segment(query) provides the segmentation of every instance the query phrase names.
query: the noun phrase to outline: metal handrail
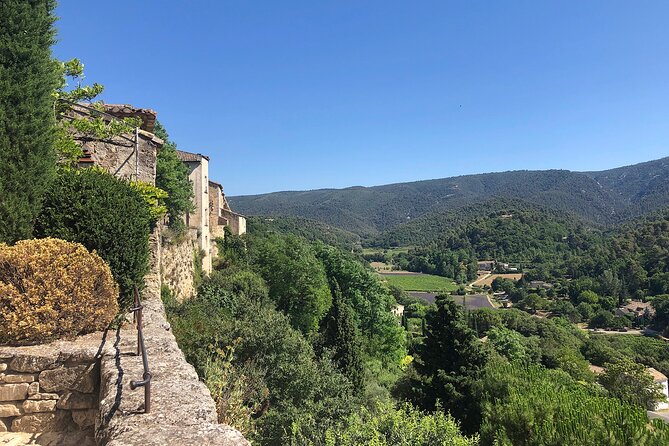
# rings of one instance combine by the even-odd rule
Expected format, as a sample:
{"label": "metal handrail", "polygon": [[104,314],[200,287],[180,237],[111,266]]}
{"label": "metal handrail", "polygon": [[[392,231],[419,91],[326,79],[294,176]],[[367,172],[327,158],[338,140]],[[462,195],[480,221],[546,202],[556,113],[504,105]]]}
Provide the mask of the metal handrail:
{"label": "metal handrail", "polygon": [[133,288],[134,298],[134,307],[129,311],[132,311],[134,315],[137,327],[137,355],[141,354],[143,363],[143,377],[142,381],[130,380],[130,388],[134,390],[139,387],[144,387],[144,397],[145,401],[144,408],[144,413],[149,413],[151,409],[151,380],[152,376],[149,370],[148,358],[143,335],[143,306],[141,303],[139,293],[136,286]]}

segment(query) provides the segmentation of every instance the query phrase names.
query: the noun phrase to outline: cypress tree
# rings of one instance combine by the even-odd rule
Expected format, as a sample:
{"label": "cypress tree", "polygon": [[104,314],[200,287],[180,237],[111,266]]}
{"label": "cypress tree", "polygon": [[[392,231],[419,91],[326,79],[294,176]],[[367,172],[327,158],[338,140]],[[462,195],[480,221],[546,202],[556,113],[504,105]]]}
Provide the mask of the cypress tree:
{"label": "cypress tree", "polygon": [[62,80],[57,62],[53,60],[50,48],[55,42],[54,16],[55,0],[2,0],[0,4],[0,242],[12,243],[20,239],[30,238],[35,218],[39,212],[43,195],[55,172],[55,166],[53,93]]}
{"label": "cypress tree", "polygon": [[478,428],[480,416],[479,409],[473,395],[473,387],[487,361],[487,355],[475,333],[467,324],[463,309],[449,296],[438,296],[436,302],[437,310],[429,313],[427,317],[425,339],[417,348],[417,356],[414,366],[420,377],[413,382],[414,399],[425,409],[432,410],[439,404],[462,422],[463,428],[472,433]]}
{"label": "cypress tree", "polygon": [[332,358],[339,370],[350,379],[356,389],[362,388],[363,382],[363,373],[362,352],[352,309],[344,301],[338,284],[334,279],[331,288],[333,299],[332,305],[324,320],[324,328],[322,336],[322,349],[331,349],[333,353]]}

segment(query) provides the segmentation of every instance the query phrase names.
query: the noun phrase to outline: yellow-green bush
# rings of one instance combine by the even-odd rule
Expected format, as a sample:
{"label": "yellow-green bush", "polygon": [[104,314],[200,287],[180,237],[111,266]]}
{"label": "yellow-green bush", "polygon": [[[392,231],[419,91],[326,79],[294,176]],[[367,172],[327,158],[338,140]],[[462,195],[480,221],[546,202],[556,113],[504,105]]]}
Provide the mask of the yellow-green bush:
{"label": "yellow-green bush", "polygon": [[83,245],[58,239],[47,238],[20,241],[11,247],[0,243],[0,344],[21,344],[45,341],[88,333],[104,329],[112,320],[118,311],[118,287],[114,281],[109,267],[100,256],[87,250]]}

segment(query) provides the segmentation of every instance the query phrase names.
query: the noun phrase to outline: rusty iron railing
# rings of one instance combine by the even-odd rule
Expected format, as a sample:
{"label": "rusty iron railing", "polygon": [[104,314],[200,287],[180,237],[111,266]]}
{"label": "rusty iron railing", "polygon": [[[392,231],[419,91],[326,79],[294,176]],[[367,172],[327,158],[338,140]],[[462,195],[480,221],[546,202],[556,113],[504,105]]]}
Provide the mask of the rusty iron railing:
{"label": "rusty iron railing", "polygon": [[131,380],[130,385],[131,389],[134,390],[139,387],[144,387],[144,397],[145,401],[144,408],[144,413],[149,413],[151,409],[151,380],[152,376],[149,370],[148,358],[144,340],[143,329],[143,308],[137,287],[135,286],[133,290],[134,296],[134,307],[130,310],[133,312],[137,327],[137,355],[141,354],[143,363],[143,377],[141,381]]}

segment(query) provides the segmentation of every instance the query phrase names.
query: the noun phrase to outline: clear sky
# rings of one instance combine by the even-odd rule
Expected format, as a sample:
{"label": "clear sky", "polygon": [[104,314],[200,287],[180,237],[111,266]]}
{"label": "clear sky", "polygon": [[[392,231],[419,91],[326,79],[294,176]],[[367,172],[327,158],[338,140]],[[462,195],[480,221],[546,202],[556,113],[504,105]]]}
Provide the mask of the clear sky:
{"label": "clear sky", "polygon": [[574,170],[597,170],[669,156],[669,1],[545,1],[309,0],[227,1],[117,0],[112,2],[60,0],[56,56],[62,59],[78,57],[86,64],[87,81],[105,84],[106,103],[126,103],[155,110],[179,148],[211,156],[210,178],[222,182],[228,195],[390,183],[503,170],[563,168]]}

